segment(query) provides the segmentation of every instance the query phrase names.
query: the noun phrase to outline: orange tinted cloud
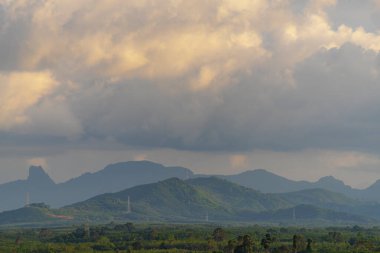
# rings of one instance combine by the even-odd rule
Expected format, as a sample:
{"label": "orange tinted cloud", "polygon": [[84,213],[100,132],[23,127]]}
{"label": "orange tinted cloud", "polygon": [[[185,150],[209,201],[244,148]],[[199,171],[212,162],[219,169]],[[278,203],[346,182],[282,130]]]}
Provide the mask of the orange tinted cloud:
{"label": "orange tinted cloud", "polygon": [[57,83],[49,72],[14,72],[7,74],[0,74],[0,99],[1,103],[0,112],[0,129],[6,130],[18,125],[24,124],[28,121],[28,117],[26,115],[26,110],[33,105],[34,105],[42,98],[49,93],[56,87]]}

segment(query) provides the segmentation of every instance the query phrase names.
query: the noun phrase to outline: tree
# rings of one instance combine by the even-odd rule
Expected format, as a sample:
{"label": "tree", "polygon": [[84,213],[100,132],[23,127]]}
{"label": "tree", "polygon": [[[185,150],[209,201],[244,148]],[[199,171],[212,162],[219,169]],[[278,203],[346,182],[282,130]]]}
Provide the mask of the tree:
{"label": "tree", "polygon": [[115,247],[115,245],[110,241],[108,237],[102,236],[97,240],[96,244],[91,247],[96,251],[109,251],[114,249]]}
{"label": "tree", "polygon": [[132,248],[135,250],[141,250],[143,247],[142,243],[139,241],[134,242],[132,244]]}
{"label": "tree", "polygon": [[44,228],[42,228],[39,233],[38,237],[42,240],[46,239],[52,236],[53,234],[53,233],[50,229]]}
{"label": "tree", "polygon": [[212,239],[213,237],[214,241],[218,242],[222,242],[225,238],[225,231],[221,228],[219,227],[215,229],[212,234]]}
{"label": "tree", "polygon": [[355,237],[351,237],[348,241],[348,242],[350,246],[354,246],[356,244],[357,240]]}
{"label": "tree", "polygon": [[229,240],[226,246],[224,247],[223,252],[226,253],[234,253],[234,250],[236,246],[236,242],[233,240]]}
{"label": "tree", "polygon": [[311,245],[313,241],[311,241],[313,240],[309,238],[308,240],[307,238],[307,243],[306,252],[308,253],[312,252],[312,248]]}
{"label": "tree", "polygon": [[147,229],[144,234],[144,239],[149,240],[157,240],[159,236],[158,231],[156,228],[149,228],[151,229]]}
{"label": "tree", "polygon": [[334,243],[337,243],[345,241],[343,239],[343,238],[342,234],[339,232],[335,232],[335,231],[333,232],[329,232],[328,235],[328,240]]}
{"label": "tree", "polygon": [[269,251],[270,245],[273,241],[273,237],[272,239],[271,234],[267,233],[263,239],[261,241],[261,245],[267,253]]}
{"label": "tree", "polygon": [[281,245],[281,246],[274,248],[273,248],[271,252],[274,253],[291,253],[292,251],[291,247],[290,247],[286,245]]}
{"label": "tree", "polygon": [[252,240],[250,236],[249,235],[245,235],[242,237],[238,237],[238,241],[241,241],[241,244],[236,247],[234,252],[237,253],[252,253],[253,251],[253,247],[254,245]]}
{"label": "tree", "polygon": [[293,242],[292,246],[293,250],[293,253],[297,253],[299,251],[303,251],[301,250],[305,249],[305,241],[303,236],[299,235],[294,235],[293,238]]}
{"label": "tree", "polygon": [[135,230],[135,227],[133,223],[129,222],[125,224],[125,226],[130,234],[132,232]]}
{"label": "tree", "polygon": [[18,235],[15,241],[15,242],[16,245],[20,245],[22,241],[21,238],[21,237],[22,236]]}
{"label": "tree", "polygon": [[85,227],[81,227],[77,228],[74,232],[73,230],[72,235],[73,236],[75,241],[77,242],[81,242],[85,241],[86,237],[87,234],[85,229],[83,228]]}

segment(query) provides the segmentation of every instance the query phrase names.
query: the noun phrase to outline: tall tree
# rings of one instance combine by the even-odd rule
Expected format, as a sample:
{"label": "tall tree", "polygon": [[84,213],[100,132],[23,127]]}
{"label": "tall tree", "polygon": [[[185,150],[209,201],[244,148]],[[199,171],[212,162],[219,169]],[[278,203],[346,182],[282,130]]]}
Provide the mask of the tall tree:
{"label": "tall tree", "polygon": [[215,229],[212,234],[212,239],[213,237],[214,241],[218,242],[222,242],[225,238],[225,231],[221,228],[219,227]]}

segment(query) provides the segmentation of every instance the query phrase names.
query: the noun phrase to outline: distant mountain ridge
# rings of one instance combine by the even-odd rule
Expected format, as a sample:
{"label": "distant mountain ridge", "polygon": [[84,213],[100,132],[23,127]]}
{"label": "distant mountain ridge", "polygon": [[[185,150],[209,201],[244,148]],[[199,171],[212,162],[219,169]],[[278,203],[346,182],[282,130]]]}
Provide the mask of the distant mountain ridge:
{"label": "distant mountain ridge", "polygon": [[265,193],[275,193],[290,192],[305,189],[308,187],[309,182],[305,181],[294,181],[277,175],[262,169],[258,169],[256,170],[252,170],[243,172],[239,174],[226,176],[219,176],[221,177],[244,186],[252,188],[261,191]]}
{"label": "distant mountain ridge", "polygon": [[31,166],[29,170],[29,177],[25,180],[19,180],[3,184],[0,185],[0,199],[3,201],[0,201],[0,211],[13,209],[22,207],[27,204],[28,197],[33,196],[32,202],[48,202],[51,192],[56,190],[56,185],[47,174],[42,167],[38,166]]}
{"label": "distant mountain ridge", "polygon": [[65,192],[66,194],[57,200],[53,200],[49,203],[53,206],[61,206],[81,201],[100,194],[120,191],[131,187],[154,182],[174,177],[184,179],[195,176],[191,170],[181,167],[166,167],[160,164],[147,161],[131,161],[108,165],[104,169],[94,173],[87,173],[63,183],[57,185],[58,192]]}
{"label": "distant mountain ridge", "polygon": [[349,186],[344,184],[344,182],[335,178],[331,176],[322,177],[318,181],[314,182],[302,181],[297,181],[285,178],[275,174],[262,169],[253,170],[234,175],[222,176],[221,177],[244,186],[252,188],[267,193],[280,193],[296,191],[307,189],[312,189],[319,188],[341,193],[345,194],[352,197],[359,197],[361,196],[360,192],[364,190],[355,189]]}
{"label": "distant mountain ridge", "polygon": [[341,194],[319,189],[304,190],[296,192],[276,194],[270,193],[264,193],[239,185],[218,177],[201,177],[185,180],[171,178],[161,181],[132,187],[118,192],[101,194],[84,201],[78,202],[59,209],[50,209],[45,205],[41,204],[33,205],[15,210],[0,213],[0,225],[20,224],[30,224],[51,222],[55,224],[65,222],[73,223],[94,222],[100,223],[134,221],[197,222],[206,222],[210,221],[221,222],[276,222],[292,224],[322,224],[376,224],[380,218],[380,204],[366,203],[351,199]]}
{"label": "distant mountain ridge", "polygon": [[174,177],[185,179],[194,176],[193,172],[188,169],[180,167],[166,167],[160,164],[147,161],[131,161],[108,165],[102,170],[92,173],[86,173],[78,177],[57,185],[40,166],[31,166],[29,169],[29,177],[25,180],[19,180],[0,185],[0,211],[9,210],[19,208],[26,204],[28,194],[31,202],[44,202],[54,207],[59,207],[81,201],[103,193],[114,192],[138,185],[156,182],[169,178]]}
{"label": "distant mountain ridge", "polygon": [[343,194],[351,198],[372,201],[380,202],[380,179],[372,185],[365,189],[356,189],[347,185],[342,181],[337,179],[332,176],[321,177],[317,182],[297,181],[285,178],[262,169],[257,170],[253,170],[234,175],[220,176],[220,177],[244,186],[248,187],[267,193],[282,193],[305,190],[308,189],[317,189],[315,188],[323,189]]}
{"label": "distant mountain ridge", "polygon": [[[184,179],[208,176],[206,175],[197,175],[187,168],[164,166],[160,164],[147,161],[132,161],[112,164],[99,171],[92,173],[87,173],[62,183],[56,184],[41,167],[32,166],[29,170],[29,175],[27,179],[14,181],[0,185],[0,207],[0,211],[19,208],[25,205],[28,193],[31,202],[44,202],[55,208],[67,205],[85,200],[100,194],[116,192],[139,185],[158,182],[169,178],[176,177],[180,179]],[[265,193],[279,193],[292,192],[319,188],[343,194],[351,198],[374,201],[380,201],[380,181],[363,190],[355,189],[347,185],[331,176],[324,177],[315,182],[301,181],[297,181],[288,179],[267,171],[261,169],[249,171],[234,175],[214,175],[216,176],[249,188],[257,190]]]}

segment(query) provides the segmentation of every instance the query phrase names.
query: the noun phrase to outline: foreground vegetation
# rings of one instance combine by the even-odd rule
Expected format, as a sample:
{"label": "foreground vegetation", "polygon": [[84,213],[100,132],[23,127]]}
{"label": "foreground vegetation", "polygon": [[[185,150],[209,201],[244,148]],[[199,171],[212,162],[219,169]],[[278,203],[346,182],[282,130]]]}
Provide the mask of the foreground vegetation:
{"label": "foreground vegetation", "polygon": [[14,228],[8,228],[0,231],[0,252],[46,253],[51,252],[138,252],[213,252],[239,253],[262,252],[268,253],[307,252],[358,252],[380,252],[380,228],[376,227],[370,228],[364,228],[356,226],[352,227],[310,228],[286,227],[242,226],[226,226],[220,227],[215,224],[183,225],[143,224],[111,224],[106,225],[92,226],[85,225],[73,227],[57,228],[32,228],[28,229]]}

